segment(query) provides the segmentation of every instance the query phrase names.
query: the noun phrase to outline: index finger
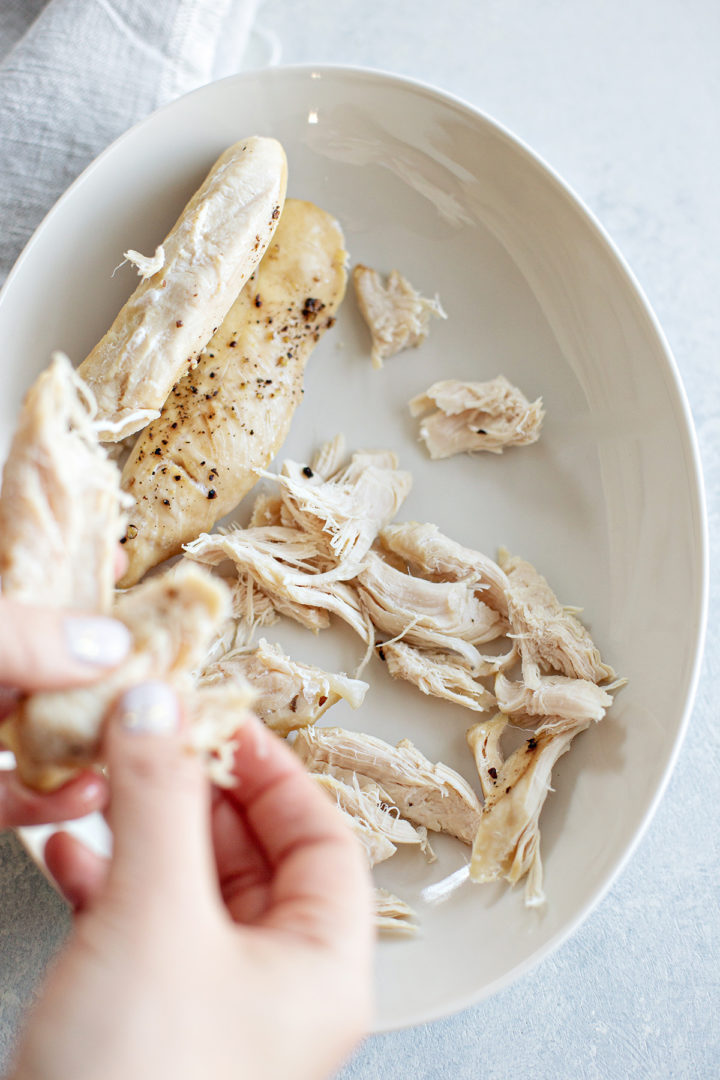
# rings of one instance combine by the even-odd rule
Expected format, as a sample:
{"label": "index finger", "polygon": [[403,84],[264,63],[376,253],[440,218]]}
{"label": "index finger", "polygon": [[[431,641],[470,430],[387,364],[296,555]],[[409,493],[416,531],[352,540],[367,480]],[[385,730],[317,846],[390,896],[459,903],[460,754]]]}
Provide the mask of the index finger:
{"label": "index finger", "polygon": [[368,869],[361,846],[327,796],[318,789],[288,745],[258,722],[248,722],[240,732],[234,768],[238,784],[227,793],[244,811],[247,820],[274,871],[269,907],[259,925],[282,929],[324,945],[369,948],[372,937],[371,895]]}

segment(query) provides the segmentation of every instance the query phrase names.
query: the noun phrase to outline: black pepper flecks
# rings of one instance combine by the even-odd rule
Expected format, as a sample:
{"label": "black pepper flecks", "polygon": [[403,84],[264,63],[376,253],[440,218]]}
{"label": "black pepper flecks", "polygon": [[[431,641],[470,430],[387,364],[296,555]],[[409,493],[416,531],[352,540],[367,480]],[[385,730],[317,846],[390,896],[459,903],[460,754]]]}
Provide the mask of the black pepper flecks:
{"label": "black pepper flecks", "polygon": [[210,489],[207,494],[207,498],[210,500],[214,499],[217,497],[217,493],[214,489]]}
{"label": "black pepper flecks", "polygon": [[491,767],[487,770],[490,776],[493,780],[497,780],[497,770],[495,767]]}
{"label": "black pepper flecks", "polygon": [[312,470],[309,466],[305,466],[302,470],[303,475],[308,478],[312,478],[314,474]]}

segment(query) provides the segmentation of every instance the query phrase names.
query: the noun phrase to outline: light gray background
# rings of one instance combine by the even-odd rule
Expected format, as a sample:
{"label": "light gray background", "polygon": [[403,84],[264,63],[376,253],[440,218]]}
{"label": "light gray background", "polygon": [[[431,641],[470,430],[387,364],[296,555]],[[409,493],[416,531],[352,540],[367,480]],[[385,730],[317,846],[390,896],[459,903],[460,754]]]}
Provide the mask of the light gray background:
{"label": "light gray background", "polygon": [[[285,63],[316,61],[374,66],[426,80],[472,102],[521,136],[564,177],[609,230],[638,277],[667,334],[686,386],[698,429],[708,495],[712,564],[720,509],[720,184],[720,4],[712,0],[305,0],[266,0],[258,14],[262,27],[277,34]],[[516,985],[482,1005],[435,1024],[369,1039],[341,1073],[342,1080],[396,1080],[557,1078],[619,1080],[626,1078],[710,1078],[720,1075],[720,918],[717,910],[720,887],[720,721],[716,691],[720,662],[717,574],[711,580],[711,612],[703,674],[689,732],[663,802],[636,854],[601,905],[567,944]],[[12,839],[0,839],[0,1069],[5,1060],[20,1010],[30,999],[44,965],[69,926],[64,907]],[[262,58],[268,42],[257,40],[251,55]]]}

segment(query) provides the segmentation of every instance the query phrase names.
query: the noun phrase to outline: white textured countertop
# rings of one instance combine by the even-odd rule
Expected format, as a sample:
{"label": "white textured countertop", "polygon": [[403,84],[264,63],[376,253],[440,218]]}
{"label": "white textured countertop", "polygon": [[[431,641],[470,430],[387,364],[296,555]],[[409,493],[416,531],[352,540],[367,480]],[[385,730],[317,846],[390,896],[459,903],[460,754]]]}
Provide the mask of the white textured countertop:
{"label": "white textured countertop", "polygon": [[[606,227],[635,272],[665,330],[685,384],[699,435],[708,499],[712,568],[715,564],[720,509],[720,5],[711,0],[343,0],[265,0],[259,16],[262,27],[275,32],[287,63],[313,61],[371,66],[422,79],[468,100],[519,135],[563,176]],[[570,941],[518,983],[489,1001],[444,1021],[369,1039],[341,1073],[342,1080],[385,1080],[563,1078],[598,1080],[705,1078],[720,1076],[720,810],[720,721],[716,690],[720,673],[719,585],[716,574],[711,580],[710,619],[702,678],[687,737],[663,801],[636,854],[601,904]],[[10,837],[0,841],[0,1069],[20,1012],[68,924],[64,906]]]}

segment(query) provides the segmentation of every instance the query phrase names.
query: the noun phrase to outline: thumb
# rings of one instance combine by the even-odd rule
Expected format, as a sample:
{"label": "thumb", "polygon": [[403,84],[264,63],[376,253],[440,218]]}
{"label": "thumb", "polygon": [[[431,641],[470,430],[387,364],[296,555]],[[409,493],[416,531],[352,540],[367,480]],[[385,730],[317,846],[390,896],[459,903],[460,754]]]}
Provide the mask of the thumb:
{"label": "thumb", "polygon": [[117,702],[106,726],[105,751],[110,774],[110,798],[108,818],[114,837],[114,850],[107,890],[118,899],[127,899],[133,907],[155,896],[164,904],[209,891],[212,864],[209,818],[209,789],[200,760],[187,749],[182,713],[175,693],[164,683],[150,682],[132,687]]}

